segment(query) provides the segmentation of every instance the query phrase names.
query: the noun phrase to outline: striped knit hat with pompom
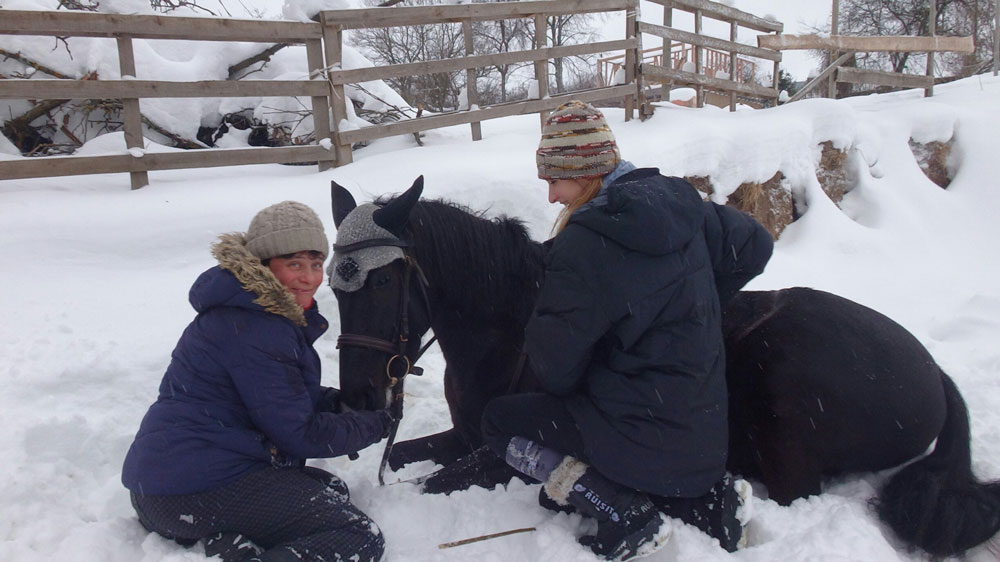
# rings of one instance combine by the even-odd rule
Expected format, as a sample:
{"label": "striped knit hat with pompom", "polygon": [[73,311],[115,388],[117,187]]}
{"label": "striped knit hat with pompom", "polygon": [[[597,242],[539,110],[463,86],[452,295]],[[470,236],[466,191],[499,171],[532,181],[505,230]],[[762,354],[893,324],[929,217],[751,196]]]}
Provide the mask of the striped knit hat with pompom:
{"label": "striped knit hat with pompom", "polygon": [[621,158],[614,136],[601,112],[588,103],[573,100],[558,107],[546,120],[542,128],[542,134],[536,156],[539,177],[543,179],[581,179],[601,177],[613,171]]}

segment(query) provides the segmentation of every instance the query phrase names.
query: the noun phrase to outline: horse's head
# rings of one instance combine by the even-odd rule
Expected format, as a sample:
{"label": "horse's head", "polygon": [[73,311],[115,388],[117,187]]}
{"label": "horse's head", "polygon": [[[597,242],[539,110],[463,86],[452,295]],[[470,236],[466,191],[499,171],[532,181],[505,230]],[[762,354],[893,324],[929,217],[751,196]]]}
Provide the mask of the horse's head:
{"label": "horse's head", "polygon": [[330,284],[338,300],[341,330],[339,340],[341,397],[348,406],[358,409],[378,409],[386,407],[394,383],[413,370],[420,343],[420,337],[430,325],[423,275],[415,261],[408,255],[402,233],[422,190],[423,180],[421,175],[406,192],[382,206],[370,203],[359,206],[347,190],[332,181],[332,206],[334,221],[338,229],[333,258],[328,269]]}

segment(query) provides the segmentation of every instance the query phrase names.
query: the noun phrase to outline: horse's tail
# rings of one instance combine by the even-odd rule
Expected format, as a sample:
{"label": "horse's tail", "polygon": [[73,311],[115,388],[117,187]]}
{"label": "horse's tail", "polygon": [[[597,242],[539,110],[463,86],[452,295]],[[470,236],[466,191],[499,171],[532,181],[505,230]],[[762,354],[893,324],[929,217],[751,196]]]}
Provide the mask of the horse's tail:
{"label": "horse's tail", "polygon": [[897,473],[886,483],[875,502],[878,515],[902,540],[919,547],[934,556],[947,556],[960,553],[990,539],[1000,530],[1000,482],[982,483],[972,473],[970,447],[970,435],[967,406],[952,379],[941,372],[947,410],[945,421],[933,453],[909,465]]}

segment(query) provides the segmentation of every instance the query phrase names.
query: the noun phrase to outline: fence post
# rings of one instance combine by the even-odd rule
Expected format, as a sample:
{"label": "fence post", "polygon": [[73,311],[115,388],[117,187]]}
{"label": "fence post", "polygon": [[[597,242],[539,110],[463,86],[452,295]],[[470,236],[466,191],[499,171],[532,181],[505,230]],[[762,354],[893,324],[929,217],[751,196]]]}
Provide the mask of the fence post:
{"label": "fence post", "polygon": [[[332,98],[331,102],[333,117],[333,139],[337,166],[342,166],[351,163],[353,159],[350,144],[342,144],[339,133],[341,125],[347,119],[346,98],[343,84],[334,84],[331,80],[330,85]],[[325,56],[326,68],[332,70],[338,70],[342,69],[343,37],[343,30],[338,23],[327,21],[327,12],[323,11],[321,18],[323,29],[323,43]]]}
{"label": "fence post", "polygon": [[[637,75],[637,67],[639,63],[639,47],[634,47],[626,50],[625,57],[625,83],[639,82]],[[637,1],[633,8],[626,8],[626,30],[625,35],[626,39],[637,38],[637,15],[639,8]],[[624,111],[625,121],[631,120],[634,114],[635,107],[638,96],[635,94],[625,96],[624,103]],[[637,86],[641,89],[641,83]]]}
{"label": "fence post", "polygon": [[[925,88],[924,93],[925,98],[933,96],[934,60],[934,52],[930,51],[927,54],[926,75],[931,78],[931,83],[929,87]],[[936,36],[936,0],[929,0],[929,15],[928,30],[931,37]]]}
{"label": "fence post", "polygon": [[[831,35],[834,36],[839,33],[839,0],[833,0],[832,6],[831,27]],[[832,99],[836,99],[836,71],[829,78],[827,97]],[[831,50],[829,59],[832,63],[839,56],[839,52],[835,50]]]}
{"label": "fence post", "polygon": [[[466,70],[466,94],[469,111],[479,104],[479,100],[475,69],[470,68]],[[465,52],[466,56],[474,56],[474,40],[471,20],[466,19],[462,21],[462,25],[465,47]],[[478,141],[482,139],[481,122],[470,123],[472,139],[474,141]]]}
{"label": "fence post", "polygon": [[[314,125],[314,133],[318,144],[324,139],[329,139],[332,143],[330,124],[330,109],[327,97],[311,97],[311,102]],[[306,39],[306,45],[307,59],[310,79],[315,79],[324,75],[324,57],[321,39]],[[333,167],[334,159],[317,161],[318,171],[322,172]]]}
{"label": "fence post", "polygon": [[[695,73],[701,76],[704,72],[703,55],[703,48],[699,45],[694,45],[695,67]],[[694,32],[698,35],[702,35],[702,27],[703,21],[701,8],[694,11]],[[705,91],[703,85],[699,84],[695,87],[696,93],[696,107],[703,108],[705,103]]]}
{"label": "fence post", "polygon": [[[672,55],[672,40],[663,37],[663,52],[661,66],[675,70]],[[672,27],[673,3],[668,0],[663,2],[663,26],[668,28]],[[670,102],[669,98],[672,87],[673,81],[660,82],[661,94],[661,100]]]}
{"label": "fence post", "polygon": [[[535,78],[537,82],[539,99],[543,99],[548,97],[548,60],[535,61]],[[536,14],[534,18],[535,49],[545,49],[547,41],[546,26],[547,19],[544,14]],[[548,115],[548,110],[539,112],[541,125],[543,126]]]}
{"label": "fence post", "polygon": [[[124,132],[127,149],[136,148],[142,149],[144,147],[139,99],[135,98],[122,99],[124,122]],[[136,77],[136,71],[133,46],[130,36],[121,36],[116,37],[121,75]],[[134,191],[149,184],[147,171],[131,171],[130,175],[131,187]]]}
{"label": "fence post", "polygon": [[[737,53],[734,51],[730,51],[729,54],[730,58],[729,71],[729,79],[735,83],[737,80]],[[738,24],[735,19],[730,22],[730,41],[736,44],[738,37]],[[730,91],[730,112],[736,112],[736,91]]]}

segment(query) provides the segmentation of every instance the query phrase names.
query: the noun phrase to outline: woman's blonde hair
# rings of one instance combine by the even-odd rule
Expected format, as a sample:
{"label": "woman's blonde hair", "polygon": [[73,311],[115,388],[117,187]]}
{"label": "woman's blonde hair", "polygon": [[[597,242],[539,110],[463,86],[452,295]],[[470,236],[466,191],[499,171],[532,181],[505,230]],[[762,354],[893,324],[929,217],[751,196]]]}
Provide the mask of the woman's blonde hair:
{"label": "woman's blonde hair", "polygon": [[579,208],[593,199],[599,193],[602,186],[603,177],[597,177],[579,180],[583,186],[580,197],[564,207],[557,217],[552,229],[553,236],[559,234],[565,227],[568,222],[571,215]]}

